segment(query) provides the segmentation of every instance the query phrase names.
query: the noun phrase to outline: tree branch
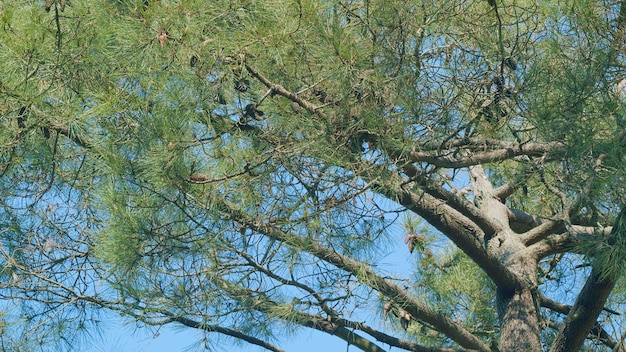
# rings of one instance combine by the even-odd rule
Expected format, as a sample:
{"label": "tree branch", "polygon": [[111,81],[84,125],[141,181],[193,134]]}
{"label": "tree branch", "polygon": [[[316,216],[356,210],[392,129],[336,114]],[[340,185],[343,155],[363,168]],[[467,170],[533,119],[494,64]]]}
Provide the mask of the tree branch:
{"label": "tree branch", "polygon": [[[567,317],[555,339],[550,352],[560,352],[577,351],[582,345],[587,335],[596,323],[598,316],[603,309],[606,301],[617,281],[617,277],[613,272],[609,271],[609,275],[605,272],[606,268],[599,267],[597,264],[592,266],[592,270],[585,284],[579,294]],[[626,207],[623,207],[615,222],[611,235],[606,241],[608,245],[622,245],[615,242],[622,237],[626,236]]]}
{"label": "tree branch", "polygon": [[520,287],[524,287],[525,283],[519,282],[518,278],[512,273],[498,260],[489,256],[483,247],[480,239],[483,235],[480,229],[474,224],[466,219],[464,216],[444,202],[427,194],[418,195],[404,190],[399,196],[399,202],[410,210],[418,214],[436,228],[447,236],[451,240],[477,264],[494,282],[498,286],[512,289]]}
{"label": "tree branch", "polygon": [[[412,165],[410,160],[406,160],[403,156],[402,150],[384,150],[390,157],[396,160],[395,163],[399,169],[400,169],[425,192],[435,197],[444,201],[476,224],[481,229],[483,233],[492,234],[501,231],[502,226],[488,216],[465,198],[445,189],[440,186],[434,185],[432,181],[428,179],[427,174],[421,173]],[[380,170],[380,172],[384,172],[388,170]]]}
{"label": "tree branch", "polygon": [[[228,213],[231,219],[255,231],[265,235],[269,238],[303,250],[337,267],[358,277],[361,282],[377,290],[386,296],[391,297],[410,314],[415,318],[431,325],[463,347],[488,352],[490,348],[485,343],[443,314],[432,309],[420,303],[395,284],[389,282],[377,274],[368,266],[338,253],[331,249],[320,245],[314,240],[310,238],[305,238],[288,233],[253,218],[225,200],[220,199],[221,208]],[[214,204],[219,200],[214,200]]]}
{"label": "tree branch", "polygon": [[502,203],[502,200],[496,196],[492,183],[488,179],[486,173],[481,165],[474,165],[469,168],[470,181],[472,185],[474,200],[477,208],[485,215],[482,216],[490,218],[490,223],[494,224],[491,229],[485,232],[485,236],[484,240],[485,244],[495,235],[500,234],[509,233],[509,219],[507,215],[508,207]]}
{"label": "tree branch", "polygon": [[[589,338],[593,336],[606,346],[617,352],[624,352],[624,347],[618,344],[618,342],[603,329],[597,322],[596,324],[591,330],[589,334]],[[561,303],[553,300],[546,297],[540,292],[538,298],[541,306],[548,309],[561,314],[566,315],[571,311],[571,306],[566,304]],[[604,309],[608,312],[613,314],[617,314],[619,313],[610,310]],[[615,349],[619,347],[619,349]]]}
{"label": "tree branch", "polygon": [[553,254],[566,252],[568,251],[578,253],[582,252],[575,247],[587,241],[597,241],[601,238],[607,237],[614,227],[601,227],[599,228],[574,225],[567,228],[567,232],[557,235],[551,235],[540,241],[529,246],[525,251],[534,252],[535,259],[540,259]]}
{"label": "tree branch", "polygon": [[544,222],[541,224],[520,235],[520,239],[523,243],[527,245],[531,245],[538,242],[543,239],[552,234],[564,232],[566,230],[565,226],[566,222],[561,220],[550,220]]}
{"label": "tree branch", "polygon": [[408,157],[412,162],[425,162],[435,166],[454,169],[483,164],[487,164],[510,159],[523,155],[530,156],[541,156],[562,151],[565,147],[564,143],[556,142],[543,143],[536,142],[513,145],[499,149],[484,152],[474,151],[475,154],[456,157],[455,156],[435,154],[419,151],[409,152]]}
{"label": "tree branch", "polygon": [[[428,307],[421,304],[395,284],[390,283],[362,264],[332,250],[300,237],[283,232],[267,224],[261,223],[222,200],[222,209],[229,213],[234,221],[241,223],[250,228],[271,238],[304,250],[315,256],[359,277],[364,283],[369,285],[385,295],[391,297],[415,318],[432,326],[465,348],[488,352],[490,348],[479,339],[443,314],[435,311]],[[279,84],[270,86],[278,94],[283,95],[300,104],[314,113],[318,108],[284,89]],[[93,148],[90,142],[70,133],[64,125],[55,126],[60,132],[78,145],[85,148]],[[251,74],[265,82],[269,82],[262,76],[252,70]]]}
{"label": "tree branch", "polygon": [[217,325],[213,325],[202,323],[164,311],[162,313],[169,317],[173,321],[177,322],[183,325],[193,328],[209,332],[216,332],[242,340],[251,344],[259,346],[271,351],[278,352],[285,352],[284,350],[272,344],[249,335],[247,335],[235,330],[222,327]]}
{"label": "tree branch", "polygon": [[344,319],[338,319],[337,323],[344,326],[360,330],[368,334],[377,340],[394,347],[409,351],[420,352],[459,352],[462,350],[441,347],[443,348],[431,347],[425,346],[399,339],[381,332],[363,323],[349,321]]}
{"label": "tree branch", "polygon": [[312,113],[316,113],[320,107],[305,100],[300,97],[296,94],[286,89],[280,84],[276,84],[272,82],[250,66],[251,65],[246,64],[245,66],[248,71],[251,75],[257,79],[262,83],[275,94],[282,96],[294,102],[303,108]]}
{"label": "tree branch", "polygon": [[[524,287],[528,284],[523,282],[496,258],[490,257],[483,245],[484,231],[475,223],[445,200],[439,199],[426,192],[417,193],[403,187],[391,184],[385,185],[378,184],[372,188],[390,199],[395,200],[409,210],[419,215],[434,227],[440,231],[473,260],[498,286],[512,290],[516,288]],[[377,170],[384,175],[387,170]],[[499,227],[492,230],[499,231]],[[364,175],[365,179],[369,177]]]}
{"label": "tree branch", "polygon": [[531,215],[521,210],[508,208],[507,212],[509,219],[509,223],[512,229],[518,233],[522,233],[528,231],[537,226],[543,223],[546,220],[542,218],[535,215]]}
{"label": "tree branch", "polygon": [[[259,264],[249,255],[236,249],[233,249],[257,270],[284,284],[293,286],[302,289],[310,294],[319,302],[324,312],[328,314],[332,322],[344,327],[360,330],[368,334],[378,340],[391,346],[414,352],[457,352],[458,350],[446,348],[437,348],[424,346],[399,339],[390,335],[386,334],[363,323],[355,322],[337,317],[340,315],[325,304],[323,299],[319,293],[299,282],[285,279]],[[333,329],[332,334],[336,335],[351,344],[356,345],[359,340],[353,341],[358,336],[353,333],[345,334],[345,330]],[[328,332],[326,328],[322,329],[318,328],[325,326],[313,323],[317,318],[311,315],[304,325],[310,327],[326,332]],[[364,345],[360,341],[359,345]]]}
{"label": "tree branch", "polygon": [[[225,289],[225,294],[236,300],[243,300],[248,307],[263,313],[269,316],[287,319],[292,322],[300,325],[318,330],[340,338],[345,341],[350,345],[353,345],[362,350],[368,352],[384,352],[386,351],[374,343],[354,332],[349,330],[344,326],[337,323],[332,315],[326,319],[318,315],[311,314],[296,310],[293,305],[285,306],[285,304],[275,302],[263,292],[257,290],[253,291],[233,284],[222,278],[215,278]],[[277,311],[286,315],[276,314]]]}

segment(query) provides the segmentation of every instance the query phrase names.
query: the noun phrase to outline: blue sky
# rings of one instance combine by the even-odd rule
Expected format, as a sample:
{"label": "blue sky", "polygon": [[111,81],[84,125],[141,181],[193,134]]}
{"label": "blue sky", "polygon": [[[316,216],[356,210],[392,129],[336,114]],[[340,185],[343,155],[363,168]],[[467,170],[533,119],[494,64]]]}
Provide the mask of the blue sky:
{"label": "blue sky", "polygon": [[[200,334],[190,329],[183,329],[172,327],[163,327],[158,330],[158,336],[146,329],[135,330],[132,326],[122,326],[109,330],[100,341],[94,341],[93,346],[85,352],[160,352],[197,351],[195,343],[200,339]],[[309,352],[328,351],[346,351],[346,344],[341,340],[328,334],[304,328],[298,335],[285,339],[285,343],[280,343],[280,347],[286,351]],[[214,336],[217,342],[213,346],[215,351],[242,352],[268,351],[267,350],[247,344],[239,346],[230,343],[216,334]],[[359,351],[354,346],[349,351]],[[225,344],[219,345],[220,340]]]}

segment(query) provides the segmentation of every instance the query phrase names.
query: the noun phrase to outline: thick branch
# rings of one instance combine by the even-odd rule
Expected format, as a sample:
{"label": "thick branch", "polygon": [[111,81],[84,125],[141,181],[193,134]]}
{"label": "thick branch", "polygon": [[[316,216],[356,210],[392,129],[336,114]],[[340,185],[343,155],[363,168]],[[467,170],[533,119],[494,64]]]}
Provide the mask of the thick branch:
{"label": "thick branch", "polygon": [[474,196],[474,202],[485,217],[491,218],[491,223],[495,224],[490,231],[485,231],[485,237],[484,241],[487,242],[495,235],[509,231],[509,220],[507,215],[508,207],[495,195],[493,185],[488,179],[487,175],[481,165],[475,165],[468,168]]}
{"label": "thick branch", "polygon": [[425,141],[417,145],[416,150],[423,151],[438,151],[455,148],[468,149],[480,148],[482,150],[492,150],[510,147],[510,144],[498,139],[468,138],[454,138],[450,139],[447,139],[443,142],[435,141]]}
{"label": "thick branch", "polygon": [[[609,335],[605,329],[600,326],[597,322],[593,327],[589,333],[588,338],[594,338],[601,342],[601,343],[615,351],[624,352],[624,347],[619,344],[613,337]],[[555,301],[546,297],[540,293],[539,298],[539,302],[541,306],[548,309],[561,314],[566,315],[571,311],[572,306]],[[608,312],[614,314],[620,314],[611,310],[605,309]]]}
{"label": "thick branch", "polygon": [[[588,333],[594,326],[600,313],[603,309],[606,301],[609,295],[615,286],[617,279],[616,275],[609,270],[609,274],[603,273],[604,268],[594,265],[590,275],[584,285],[554,341],[551,352],[560,352],[577,351],[582,345]],[[610,237],[606,240],[608,245],[621,245],[616,242],[618,238],[625,236],[624,231],[626,231],[626,206],[621,211],[616,220]]]}
{"label": "thick branch", "polygon": [[543,239],[552,234],[560,233],[566,230],[564,221],[557,221],[549,220],[551,221],[546,221],[539,225],[524,233],[520,235],[520,238],[523,243],[527,245],[531,245],[538,242]]}
{"label": "thick branch", "polygon": [[410,152],[408,157],[413,162],[425,162],[435,166],[446,168],[461,168],[475,165],[486,164],[511,159],[522,155],[531,156],[540,156],[561,151],[565,148],[564,143],[556,142],[542,143],[536,142],[514,145],[504,148],[484,152],[476,151],[472,155],[458,156],[460,157],[436,154],[419,151]]}
{"label": "thick branch", "polygon": [[529,214],[520,210],[508,208],[509,224],[513,230],[519,233],[528,231],[544,222],[545,220],[537,216]]}
{"label": "thick branch", "polygon": [[[512,290],[527,285],[522,282],[496,258],[490,257],[483,245],[485,231],[496,232],[501,230],[501,226],[486,218],[475,206],[467,204],[461,198],[441,189],[437,191],[433,188],[428,188],[421,193],[413,192],[409,188],[387,183],[374,185],[373,189],[388,198],[396,201],[411,211],[419,215],[431,225],[439,230],[474,261],[498,286]],[[393,179],[394,175],[388,170],[379,167],[372,175],[362,175],[363,178],[372,182],[376,175]],[[442,200],[432,194],[440,195]],[[480,227],[484,226],[485,230]]]}
{"label": "thick branch", "polygon": [[[427,174],[420,173],[417,168],[412,165],[409,160],[404,160],[403,154],[401,150],[385,150],[392,158],[396,160],[395,164],[412,180],[425,192],[435,197],[444,201],[476,224],[481,229],[483,233],[492,234],[501,231],[502,226],[497,223],[465,198],[459,195],[445,189],[443,187],[434,185],[432,181],[428,179]],[[381,172],[387,172],[387,170],[381,170]]]}
{"label": "thick branch", "polygon": [[538,260],[557,253],[569,252],[582,253],[576,247],[586,241],[597,241],[602,238],[605,238],[611,232],[613,227],[601,227],[597,228],[593,227],[587,227],[574,225],[569,227],[567,232],[557,235],[552,235],[536,243],[529,246],[526,250],[532,252],[534,257]]}
{"label": "thick branch", "polygon": [[465,216],[479,227],[483,233],[492,235],[493,234],[502,231],[504,225],[497,222],[463,197],[446,190],[441,187],[434,187],[429,185],[421,188],[425,189],[424,191],[433,196],[444,201]]}
{"label": "thick branch", "polygon": [[399,202],[410,210],[418,214],[449,238],[479,266],[494,282],[499,287],[503,287],[513,289],[524,286],[524,283],[519,282],[517,277],[512,273],[498,260],[489,256],[483,247],[480,238],[482,237],[481,230],[473,223],[444,202],[427,194],[418,195],[407,191],[405,191],[398,195]]}

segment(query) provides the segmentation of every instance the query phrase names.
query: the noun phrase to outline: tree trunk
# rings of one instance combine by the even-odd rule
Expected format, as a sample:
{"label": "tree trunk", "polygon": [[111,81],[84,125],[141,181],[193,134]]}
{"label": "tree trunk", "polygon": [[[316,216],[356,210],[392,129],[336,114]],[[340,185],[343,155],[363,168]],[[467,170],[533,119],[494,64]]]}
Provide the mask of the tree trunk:
{"label": "tree trunk", "polygon": [[517,291],[508,291],[498,290],[496,298],[501,327],[501,334],[498,348],[500,352],[523,351],[531,352],[534,351],[541,351],[540,329],[536,299],[530,289],[524,289]]}

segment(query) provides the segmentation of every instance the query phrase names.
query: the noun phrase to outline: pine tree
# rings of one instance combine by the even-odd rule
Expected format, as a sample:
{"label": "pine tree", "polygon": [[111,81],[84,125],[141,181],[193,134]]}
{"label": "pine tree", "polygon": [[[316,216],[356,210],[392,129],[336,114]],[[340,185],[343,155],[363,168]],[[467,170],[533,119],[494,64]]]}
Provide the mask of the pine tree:
{"label": "pine tree", "polygon": [[[146,0],[13,2],[0,3],[0,295],[3,299],[0,341],[4,350],[30,350],[41,345],[69,349],[98,327],[99,313],[105,310],[149,326],[173,324],[205,332],[207,348],[217,335],[280,352],[282,337],[299,329],[317,329],[364,351],[402,350],[413,351],[573,351],[577,350],[624,351],[625,251],[626,102],[623,91],[626,20],[625,1],[404,1]],[[385,258],[411,254],[403,273],[384,266]]]}

